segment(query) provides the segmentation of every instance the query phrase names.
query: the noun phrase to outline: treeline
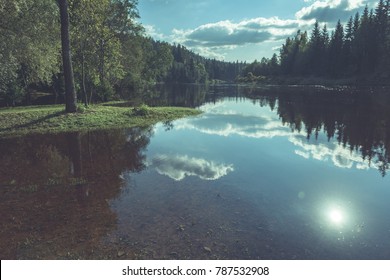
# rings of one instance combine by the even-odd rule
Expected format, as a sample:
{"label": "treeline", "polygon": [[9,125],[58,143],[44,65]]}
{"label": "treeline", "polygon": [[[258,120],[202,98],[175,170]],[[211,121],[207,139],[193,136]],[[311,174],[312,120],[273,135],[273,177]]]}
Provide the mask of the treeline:
{"label": "treeline", "polygon": [[245,68],[241,75],[248,79],[251,75],[254,79],[264,76],[305,76],[332,78],[355,78],[380,81],[387,81],[390,77],[390,1],[380,0],[375,9],[370,11],[366,5],[362,14],[358,13],[351,17],[344,27],[339,20],[335,29],[330,34],[326,25],[322,26],[316,21],[309,37],[307,32],[298,31],[294,37],[287,38],[280,51],[279,57],[275,54],[272,59],[264,59],[260,62],[256,61]]}
{"label": "treeline", "polygon": [[[75,83],[78,98],[87,104],[93,101],[105,101],[117,98],[129,98],[145,86],[156,82],[187,83],[203,83],[213,80],[233,80],[243,67],[241,63],[230,63],[206,59],[188,50],[184,46],[155,41],[145,36],[144,29],[138,22],[137,0],[69,0],[70,31],[71,49]],[[33,92],[42,91],[61,97],[64,91],[64,84],[61,66],[61,51],[59,9],[55,0],[16,0],[2,2],[0,6],[0,104],[11,106],[21,103],[30,104]]]}
{"label": "treeline", "polygon": [[219,61],[215,59],[211,59],[205,58],[197,54],[180,44],[171,45],[165,42],[155,41],[149,37],[148,41],[152,44],[153,48],[152,52],[155,52],[158,56],[150,63],[150,69],[154,69],[153,65],[153,61],[157,61],[161,55],[162,49],[166,49],[166,56],[165,66],[167,70],[161,75],[154,77],[157,82],[176,83],[205,83],[213,81],[234,81],[246,64],[243,62],[229,62]]}

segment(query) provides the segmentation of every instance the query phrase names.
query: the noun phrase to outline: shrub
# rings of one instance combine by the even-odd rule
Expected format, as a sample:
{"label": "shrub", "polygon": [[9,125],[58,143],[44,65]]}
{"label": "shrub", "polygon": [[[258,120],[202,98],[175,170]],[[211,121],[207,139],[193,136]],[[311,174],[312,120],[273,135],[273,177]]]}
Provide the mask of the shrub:
{"label": "shrub", "polygon": [[132,111],[135,116],[145,116],[149,114],[149,106],[148,106],[144,104],[143,104],[138,107],[134,107]]}
{"label": "shrub", "polygon": [[86,106],[78,104],[77,107],[77,112],[80,113],[85,113],[87,109]]}

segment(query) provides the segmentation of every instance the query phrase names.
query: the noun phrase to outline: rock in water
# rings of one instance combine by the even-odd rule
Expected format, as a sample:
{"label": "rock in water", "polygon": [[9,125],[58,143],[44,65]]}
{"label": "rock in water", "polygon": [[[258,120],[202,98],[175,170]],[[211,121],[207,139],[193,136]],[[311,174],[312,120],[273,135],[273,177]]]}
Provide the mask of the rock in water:
{"label": "rock in water", "polygon": [[125,254],[125,252],[121,250],[119,252],[118,250],[117,256],[120,257],[124,256]]}
{"label": "rock in water", "polygon": [[204,247],[204,250],[209,253],[213,252],[212,251],[209,247]]}

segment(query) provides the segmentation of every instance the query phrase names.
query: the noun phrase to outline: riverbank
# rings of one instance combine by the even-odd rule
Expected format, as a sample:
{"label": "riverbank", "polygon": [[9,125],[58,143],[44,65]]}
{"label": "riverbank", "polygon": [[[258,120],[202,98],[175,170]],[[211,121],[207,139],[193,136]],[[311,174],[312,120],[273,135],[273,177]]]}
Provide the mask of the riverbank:
{"label": "riverbank", "polygon": [[126,128],[140,126],[148,126],[160,122],[165,122],[188,116],[200,114],[199,110],[189,108],[169,107],[149,107],[144,105],[136,108],[127,106],[125,102],[111,102],[97,105],[93,105],[88,108],[80,107],[77,113],[66,114],[64,110],[64,105],[37,106],[10,108],[4,108],[0,109],[0,138],[37,133],[53,133],[118,128]]}
{"label": "riverbank", "polygon": [[236,82],[246,84],[273,85],[279,85],[283,86],[288,85],[310,85],[308,86],[316,85],[333,87],[342,86],[389,86],[389,78],[367,77],[361,77],[339,78],[329,78],[309,76],[254,76],[250,77],[240,77]]}

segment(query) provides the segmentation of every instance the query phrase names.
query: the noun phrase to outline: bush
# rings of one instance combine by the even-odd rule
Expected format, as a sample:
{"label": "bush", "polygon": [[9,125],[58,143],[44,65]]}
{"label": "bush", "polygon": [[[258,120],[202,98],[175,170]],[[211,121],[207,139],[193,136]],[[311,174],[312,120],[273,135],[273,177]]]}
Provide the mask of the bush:
{"label": "bush", "polygon": [[85,113],[87,109],[86,106],[78,104],[77,107],[77,112],[80,113]]}
{"label": "bush", "polygon": [[22,101],[26,93],[23,87],[16,82],[14,82],[9,84],[4,96],[4,98],[6,102],[7,105],[14,106]]}
{"label": "bush", "polygon": [[138,116],[145,116],[149,114],[149,106],[148,106],[144,104],[143,104],[138,107],[134,107],[132,111],[133,113],[133,115]]}

